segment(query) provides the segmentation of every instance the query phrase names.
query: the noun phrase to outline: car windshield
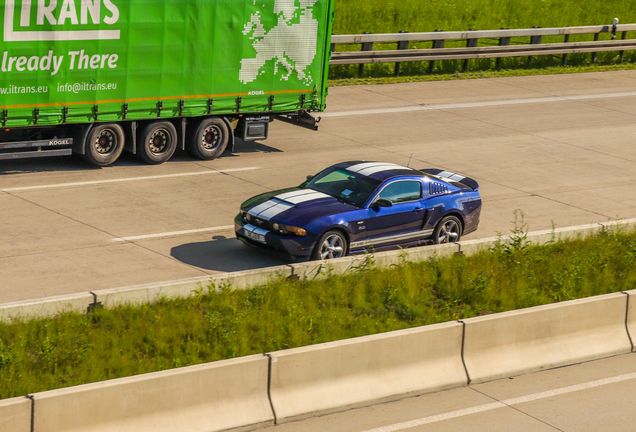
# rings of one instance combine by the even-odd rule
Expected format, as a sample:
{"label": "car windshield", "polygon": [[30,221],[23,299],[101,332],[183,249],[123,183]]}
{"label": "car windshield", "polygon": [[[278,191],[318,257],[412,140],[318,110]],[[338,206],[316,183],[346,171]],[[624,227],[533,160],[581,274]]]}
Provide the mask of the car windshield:
{"label": "car windshield", "polygon": [[330,195],[344,202],[354,205],[358,207],[362,207],[376,189],[380,182],[374,180],[368,177],[356,174],[347,170],[338,168],[328,168],[317,175],[308,182],[305,187],[314,190]]}

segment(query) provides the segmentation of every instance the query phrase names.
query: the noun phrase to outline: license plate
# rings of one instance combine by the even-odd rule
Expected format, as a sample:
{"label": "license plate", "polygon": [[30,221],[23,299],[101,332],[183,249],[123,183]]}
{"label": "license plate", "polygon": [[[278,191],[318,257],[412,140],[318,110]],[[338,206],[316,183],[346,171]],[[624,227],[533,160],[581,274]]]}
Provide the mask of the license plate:
{"label": "license plate", "polygon": [[265,236],[249,231],[248,231],[244,229],[244,235],[249,238],[256,241],[263,243],[265,243]]}

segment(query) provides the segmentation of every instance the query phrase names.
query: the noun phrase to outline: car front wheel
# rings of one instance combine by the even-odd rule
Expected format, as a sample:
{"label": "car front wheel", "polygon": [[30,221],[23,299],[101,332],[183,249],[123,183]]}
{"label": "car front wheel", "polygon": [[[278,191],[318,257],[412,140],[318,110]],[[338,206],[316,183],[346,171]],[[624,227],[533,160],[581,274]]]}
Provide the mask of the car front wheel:
{"label": "car front wheel", "polygon": [[435,244],[453,243],[459,241],[461,236],[462,231],[462,227],[461,223],[457,217],[453,216],[445,216],[439,223],[436,227],[434,232],[433,239]]}
{"label": "car front wheel", "polygon": [[322,235],[314,248],[312,259],[317,260],[323,260],[343,257],[347,255],[348,251],[348,244],[347,240],[343,234],[336,230],[331,230]]}

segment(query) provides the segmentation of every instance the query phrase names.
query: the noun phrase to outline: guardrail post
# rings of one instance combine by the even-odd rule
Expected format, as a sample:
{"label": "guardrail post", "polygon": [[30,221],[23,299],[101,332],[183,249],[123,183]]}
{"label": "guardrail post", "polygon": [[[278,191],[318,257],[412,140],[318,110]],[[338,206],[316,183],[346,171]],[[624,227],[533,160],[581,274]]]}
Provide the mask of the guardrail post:
{"label": "guardrail post", "polygon": [[[597,53],[593,51],[591,61],[592,63],[596,63],[597,57]],[[599,40],[600,32],[595,34],[594,35],[594,41],[598,41]]]}
{"label": "guardrail post", "polygon": [[[397,45],[397,49],[400,50],[408,50],[409,48],[409,41],[399,41]],[[395,65],[395,76],[399,76],[400,72],[400,62],[396,62]],[[406,31],[399,31],[399,33],[409,33]]]}
{"label": "guardrail post", "polygon": [[[373,42],[363,42],[362,45],[361,51],[372,51],[373,49]],[[359,76],[362,77],[364,73],[364,65],[363,63],[359,65]],[[363,34],[371,34],[368,32],[363,32]]]}
{"label": "guardrail post", "polygon": [[[435,40],[434,39],[432,48],[434,49],[443,48],[444,46],[444,40]],[[429,63],[428,74],[432,74],[434,67],[434,61],[430,61]],[[436,29],[435,28],[434,32],[441,32],[444,30]]]}
{"label": "guardrail post", "polygon": [[[541,42],[542,36],[538,35],[540,36],[531,36],[530,43],[531,44],[541,44]],[[527,66],[530,67],[532,63],[533,57],[534,56],[528,56],[528,59]],[[534,28],[540,28],[542,27],[536,26],[531,27]]]}
{"label": "guardrail post", "polygon": [[[622,64],[624,56],[624,51],[620,51],[620,56],[619,60]],[[621,39],[624,40],[625,40],[627,36],[627,32],[625,31],[623,31]]]}
{"label": "guardrail post", "polygon": [[[501,37],[499,40],[499,46],[506,46],[510,45],[510,37]],[[496,69],[500,71],[502,64],[502,59],[503,58],[499,57],[496,60]],[[507,30],[507,28],[501,28],[501,30]]]}
{"label": "guardrail post", "polygon": [[[472,39],[468,38],[467,41],[466,47],[472,48],[477,47],[478,39]],[[465,59],[463,63],[463,67],[462,71],[465,72],[467,71],[469,62],[469,59]],[[471,28],[468,32],[476,30]]]}
{"label": "guardrail post", "polygon": [[617,30],[617,26],[619,21],[618,18],[614,18],[613,21],[611,33],[611,38],[613,41],[616,37]]}
{"label": "guardrail post", "polygon": [[[561,62],[562,66],[566,66],[567,64],[567,54],[563,54],[562,56],[562,60]],[[569,34],[566,34],[564,38],[564,43],[568,43],[569,41]]]}

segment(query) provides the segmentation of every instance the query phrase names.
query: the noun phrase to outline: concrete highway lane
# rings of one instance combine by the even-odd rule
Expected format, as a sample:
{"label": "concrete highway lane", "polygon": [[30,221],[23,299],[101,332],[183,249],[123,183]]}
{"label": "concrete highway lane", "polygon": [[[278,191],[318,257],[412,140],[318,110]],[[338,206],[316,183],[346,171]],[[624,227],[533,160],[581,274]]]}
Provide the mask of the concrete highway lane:
{"label": "concrete highway lane", "polygon": [[401,400],[283,424],[260,430],[267,432],[440,432],[456,431],[477,432],[598,432],[603,431],[630,432],[636,430],[634,423],[636,408],[636,354],[632,353],[576,365],[488,382]]}
{"label": "concrete highway lane", "polygon": [[182,153],[163,165],[149,167],[126,154],[112,167],[94,168],[73,157],[0,162],[0,303],[285,264],[283,260],[242,245],[236,240],[231,227],[240,202],[256,194],[296,184],[334,162],[359,159],[388,161],[418,168],[437,167],[465,174],[479,181],[483,200],[481,226],[469,239],[509,233],[516,209],[523,211],[530,230],[548,229],[636,216],[636,71],[331,88],[319,131],[314,132],[275,121],[271,126],[269,141],[237,144],[235,151],[213,161],[197,161]]}

